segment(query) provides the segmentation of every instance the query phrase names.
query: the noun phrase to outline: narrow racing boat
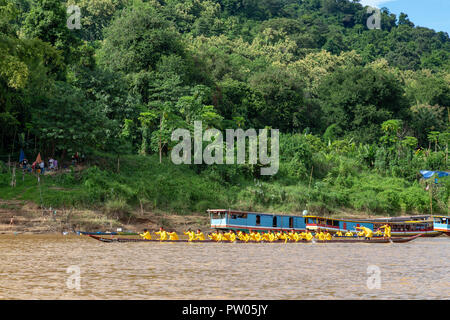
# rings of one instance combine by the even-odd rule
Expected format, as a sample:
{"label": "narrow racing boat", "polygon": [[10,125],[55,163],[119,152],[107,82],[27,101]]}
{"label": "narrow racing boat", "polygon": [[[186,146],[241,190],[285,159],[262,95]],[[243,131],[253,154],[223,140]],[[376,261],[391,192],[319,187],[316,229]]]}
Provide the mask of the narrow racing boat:
{"label": "narrow racing boat", "polygon": [[[373,238],[369,240],[363,239],[344,239],[340,240],[336,239],[328,240],[315,240],[312,242],[319,243],[405,243],[413,240],[423,235],[421,234],[413,236],[402,238]],[[191,241],[187,240],[163,240],[165,241],[157,240],[150,240],[135,238],[107,238],[95,235],[88,234],[88,236],[96,240],[103,242],[111,243],[116,242],[157,242],[184,243],[188,242],[201,243],[219,243],[211,240],[195,240]],[[244,241],[236,240],[235,243],[284,243],[284,240],[279,240],[271,242],[263,241],[258,242],[254,241],[250,241],[246,242]],[[311,241],[303,240],[297,242],[293,241],[289,241],[286,243],[311,243]],[[234,243],[229,241],[220,241],[220,243]]]}

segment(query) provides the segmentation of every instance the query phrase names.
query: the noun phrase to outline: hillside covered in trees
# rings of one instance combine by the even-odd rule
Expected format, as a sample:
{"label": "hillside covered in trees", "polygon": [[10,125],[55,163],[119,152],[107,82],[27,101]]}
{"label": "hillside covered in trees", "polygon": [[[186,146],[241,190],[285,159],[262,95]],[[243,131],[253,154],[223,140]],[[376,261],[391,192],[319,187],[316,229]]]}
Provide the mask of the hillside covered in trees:
{"label": "hillside covered in trees", "polygon": [[[430,196],[420,179],[419,170],[448,170],[448,145],[450,138],[450,39],[447,33],[415,26],[405,13],[396,16],[385,8],[381,10],[381,29],[368,30],[367,21],[371,14],[358,1],[336,0],[0,0],[0,198],[32,200],[45,206],[92,207],[130,215],[136,210],[164,210],[170,212],[200,212],[213,207],[291,212],[300,212],[306,208],[311,212],[329,215],[344,211],[386,215],[430,212]],[[272,128],[280,130],[280,170],[275,176],[260,176],[258,165],[175,165],[170,161],[171,133],[176,128],[192,128],[197,119],[210,128]],[[10,188],[11,173],[5,164],[9,156],[17,162],[21,148],[32,162],[39,152],[46,160],[51,156],[66,162],[76,152],[84,154],[90,166],[85,170],[43,177],[41,192],[36,187],[36,178],[29,175]],[[449,178],[440,180],[432,195],[433,212],[448,213],[450,186]],[[67,8],[76,4],[81,10],[81,29],[69,28]]]}

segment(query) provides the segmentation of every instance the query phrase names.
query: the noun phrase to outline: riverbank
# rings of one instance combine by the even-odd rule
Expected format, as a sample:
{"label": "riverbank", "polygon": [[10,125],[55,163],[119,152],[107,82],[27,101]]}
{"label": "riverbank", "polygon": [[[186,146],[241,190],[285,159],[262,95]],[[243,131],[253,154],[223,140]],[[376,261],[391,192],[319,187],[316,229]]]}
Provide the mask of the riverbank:
{"label": "riverbank", "polygon": [[[128,219],[118,219],[113,217],[109,217],[104,212],[92,210],[64,209],[41,209],[35,204],[31,202],[12,200],[0,200],[0,234],[46,234],[66,232],[85,231],[116,231],[119,227],[124,231],[140,232],[145,228],[157,230],[161,225],[166,229],[181,232],[189,228],[206,230],[210,228],[209,219],[205,214],[202,215],[198,214],[180,215],[161,212],[136,212]],[[13,222],[11,225],[11,218],[13,218]]]}

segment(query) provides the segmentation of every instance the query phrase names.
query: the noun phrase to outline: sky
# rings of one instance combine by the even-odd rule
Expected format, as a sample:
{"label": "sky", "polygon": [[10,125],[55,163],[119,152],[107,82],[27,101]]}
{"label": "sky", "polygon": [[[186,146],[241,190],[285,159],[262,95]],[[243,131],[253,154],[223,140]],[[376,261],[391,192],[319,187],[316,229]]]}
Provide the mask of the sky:
{"label": "sky", "polygon": [[361,4],[380,8],[387,7],[391,13],[396,14],[397,18],[402,11],[407,14],[410,21],[414,23],[417,26],[427,27],[436,31],[443,31],[450,34],[450,0],[361,0]]}

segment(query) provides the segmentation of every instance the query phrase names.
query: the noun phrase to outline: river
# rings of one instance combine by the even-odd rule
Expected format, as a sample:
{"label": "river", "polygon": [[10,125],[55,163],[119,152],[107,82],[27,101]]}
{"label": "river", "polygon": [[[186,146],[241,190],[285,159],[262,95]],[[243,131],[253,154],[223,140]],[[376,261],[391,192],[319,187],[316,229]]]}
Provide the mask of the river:
{"label": "river", "polygon": [[290,243],[286,244],[154,243],[102,243],[85,236],[39,235],[0,235],[0,299],[210,299],[277,299],[287,300],[310,299],[450,299],[450,237],[422,238],[403,244],[314,244]]}

